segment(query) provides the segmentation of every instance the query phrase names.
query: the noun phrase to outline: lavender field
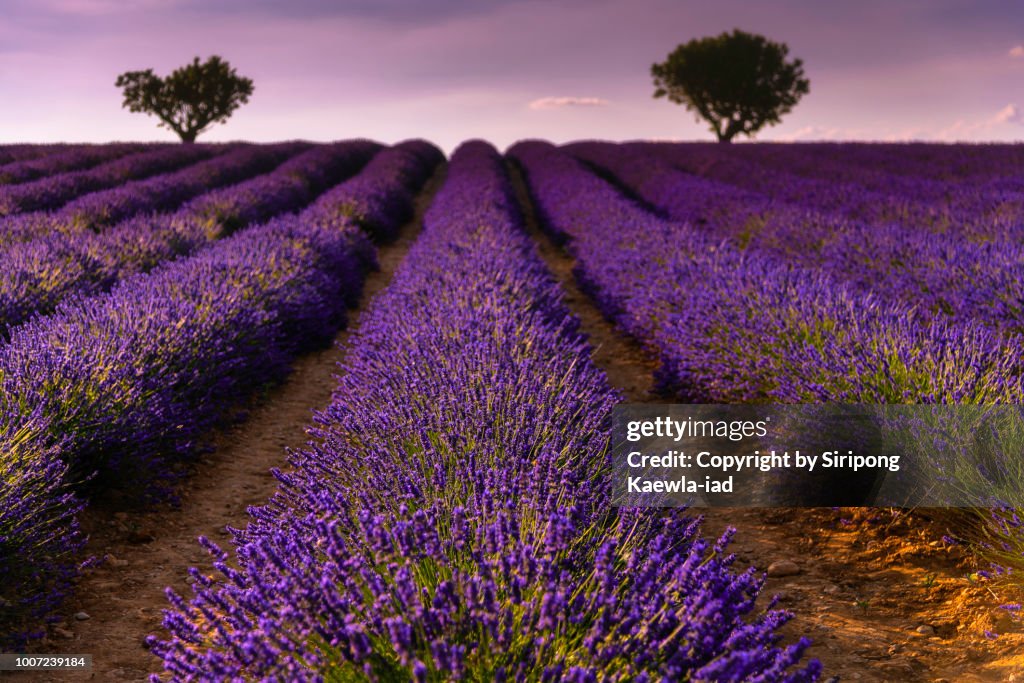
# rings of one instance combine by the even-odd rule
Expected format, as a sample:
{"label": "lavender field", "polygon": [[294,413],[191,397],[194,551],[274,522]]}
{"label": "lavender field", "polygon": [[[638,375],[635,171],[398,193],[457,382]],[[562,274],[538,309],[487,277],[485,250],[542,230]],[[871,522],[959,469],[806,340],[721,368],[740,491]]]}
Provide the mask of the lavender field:
{"label": "lavender field", "polygon": [[[111,679],[179,681],[648,681],[1005,680],[1023,668],[1024,481],[995,480],[992,461],[955,463],[991,483],[991,495],[955,512],[859,508],[750,511],[614,508],[611,494],[610,411],[623,402],[677,403],[1024,404],[1020,343],[1024,316],[1024,146],[897,144],[516,143],[503,154],[485,141],[466,141],[449,157],[422,139],[387,145],[360,139],[334,143],[34,145],[0,147],[0,652],[88,652]],[[318,363],[330,390],[288,423],[308,434],[306,443],[269,443],[255,504],[223,497],[204,522],[188,518],[224,443],[279,408],[300,364]],[[145,555],[174,533],[203,555],[196,563]],[[113,577],[139,596],[84,612]],[[998,472],[1019,471],[1020,453],[999,451]],[[137,628],[112,616],[131,607],[145,615]],[[340,361],[316,361],[335,343]]]}

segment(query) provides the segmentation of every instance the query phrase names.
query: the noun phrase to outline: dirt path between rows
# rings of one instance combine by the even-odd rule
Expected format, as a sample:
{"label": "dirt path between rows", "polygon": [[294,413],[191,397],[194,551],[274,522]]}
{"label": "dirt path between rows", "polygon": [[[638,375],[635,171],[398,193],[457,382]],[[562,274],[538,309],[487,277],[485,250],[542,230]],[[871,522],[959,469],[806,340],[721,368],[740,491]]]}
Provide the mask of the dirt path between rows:
{"label": "dirt path between rows", "polygon": [[[135,512],[113,512],[98,505],[84,513],[83,524],[90,538],[87,550],[90,555],[109,558],[101,567],[86,572],[64,609],[65,620],[51,628],[49,638],[33,647],[36,652],[94,655],[91,672],[14,674],[9,678],[20,681],[144,681],[161,663],[144,648],[144,639],[151,634],[167,637],[161,626],[162,610],[168,606],[164,588],[169,587],[184,595],[190,595],[188,567],[210,565],[209,555],[195,541],[202,534],[223,546],[231,544],[225,526],[245,527],[248,507],[265,503],[277,486],[269,469],[286,466],[286,449],[305,446],[313,411],[328,406],[336,384],[337,364],[343,359],[346,340],[359,325],[362,308],[350,313],[350,323],[329,348],[297,358],[290,376],[254,406],[246,421],[215,436],[214,447],[183,486],[180,508]],[[421,229],[423,214],[443,180],[446,168],[440,167],[417,198],[415,218],[401,229],[399,240],[378,249],[380,270],[368,276],[362,297],[361,307],[387,285]]]}
{"label": "dirt path between rows", "polygon": [[[1024,682],[1024,635],[997,606],[1010,600],[969,577],[974,570],[971,557],[941,541],[945,528],[940,518],[885,509],[757,509],[703,508],[706,534],[717,536],[730,526],[738,529],[730,548],[737,556],[736,567],[741,570],[752,566],[762,572],[777,561],[793,562],[795,573],[767,578],[762,606],[774,595],[780,596],[779,607],[794,612],[793,620],[782,630],[788,644],[805,634],[815,642],[807,653],[824,663],[823,681],[918,683]],[[652,373],[658,362],[640,344],[607,321],[575,282],[572,258],[540,229],[526,186],[514,165],[509,165],[515,189],[540,254],[563,287],[566,301],[594,345],[593,359],[630,403],[674,402],[653,393]],[[985,630],[1000,634],[995,640],[985,635]]]}

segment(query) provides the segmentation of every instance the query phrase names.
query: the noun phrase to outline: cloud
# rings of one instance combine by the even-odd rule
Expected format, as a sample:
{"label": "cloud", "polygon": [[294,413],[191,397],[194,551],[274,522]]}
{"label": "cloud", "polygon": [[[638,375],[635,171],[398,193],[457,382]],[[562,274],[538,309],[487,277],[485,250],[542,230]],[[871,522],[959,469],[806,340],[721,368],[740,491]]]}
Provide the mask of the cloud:
{"label": "cloud", "polygon": [[792,132],[779,134],[774,138],[780,141],[789,142],[801,140],[832,140],[844,138],[844,130],[839,128],[811,125],[805,126]]}
{"label": "cloud", "polygon": [[851,127],[808,125],[792,131],[775,133],[767,135],[765,139],[782,142],[811,141],[837,141],[860,140],[871,140],[878,139],[879,132],[871,129]]}
{"label": "cloud", "polygon": [[538,110],[571,107],[599,107],[608,105],[609,101],[605,99],[594,97],[545,97],[534,100],[529,103],[529,109]]}
{"label": "cloud", "polygon": [[1014,47],[1009,50],[1008,55],[1014,58],[1024,58],[1024,44],[1022,44]]}
{"label": "cloud", "polygon": [[967,139],[970,136],[986,127],[989,122],[978,122],[970,123],[962,119],[958,119],[951,125],[939,131],[935,135],[935,139],[946,142],[950,142]]}
{"label": "cloud", "polygon": [[1012,103],[1005,106],[992,116],[984,120],[969,122],[962,119],[937,133],[936,138],[945,141],[963,140],[985,134],[995,127],[1009,123],[1024,125],[1024,113],[1018,105]]}
{"label": "cloud", "polygon": [[1024,124],[1024,112],[1015,104],[1008,104],[995,115],[992,120],[993,124],[1012,123]]}

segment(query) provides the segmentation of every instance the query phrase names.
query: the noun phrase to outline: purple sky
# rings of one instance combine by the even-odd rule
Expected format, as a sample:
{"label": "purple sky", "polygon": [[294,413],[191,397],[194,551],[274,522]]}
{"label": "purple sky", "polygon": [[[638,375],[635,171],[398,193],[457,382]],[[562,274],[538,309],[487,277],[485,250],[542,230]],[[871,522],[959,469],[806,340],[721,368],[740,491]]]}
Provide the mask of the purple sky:
{"label": "purple sky", "polygon": [[0,0],[0,142],[175,138],[153,118],[125,111],[113,82],[121,71],[151,67],[162,75],[197,56],[219,54],[256,83],[254,96],[228,123],[201,136],[200,140],[371,137],[385,142],[424,136],[448,149],[468,137],[483,137],[503,146],[526,136],[560,141],[583,138],[710,139],[710,133],[680,106],[653,98],[649,67],[686,39],[739,28],[789,43],[792,55],[803,58],[812,91],[780,125],[762,131],[759,140],[834,139],[1024,140],[1024,3],[962,0],[860,0],[856,2],[721,0],[336,0]]}

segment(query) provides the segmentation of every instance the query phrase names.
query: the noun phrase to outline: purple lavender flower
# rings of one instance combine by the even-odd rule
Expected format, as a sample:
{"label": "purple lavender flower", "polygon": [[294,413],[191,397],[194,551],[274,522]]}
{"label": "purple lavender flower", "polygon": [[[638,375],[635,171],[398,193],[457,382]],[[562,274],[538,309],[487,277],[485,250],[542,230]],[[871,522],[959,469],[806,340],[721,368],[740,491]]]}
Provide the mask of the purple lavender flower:
{"label": "purple lavender flower", "polygon": [[218,147],[207,145],[197,145],[195,150],[181,146],[159,146],[115,159],[89,169],[48,176],[36,181],[12,185],[0,185],[0,216],[36,209],[52,209],[79,195],[118,184],[130,179],[139,178],[174,169],[206,158],[212,155]]}
{"label": "purple lavender flower", "polygon": [[816,660],[801,666],[807,639],[779,648],[777,629],[790,617],[777,609],[752,615],[762,577],[732,571],[726,536],[714,545],[699,537],[699,523],[682,512],[666,515],[644,510],[611,510],[608,482],[608,414],[618,398],[589,358],[589,348],[525,231],[500,156],[485,143],[473,142],[455,151],[445,184],[426,215],[424,230],[389,286],[371,304],[351,344],[333,404],[317,416],[316,445],[293,456],[294,471],[277,473],[283,485],[268,506],[253,510],[252,524],[236,534],[238,569],[216,548],[210,549],[220,580],[195,585],[191,601],[171,593],[165,624],[174,637],[149,642],[173,680],[255,679],[313,681],[347,677],[372,680],[731,680],[813,681],[821,669]]}
{"label": "purple lavender flower", "polygon": [[[109,289],[115,282],[201,248],[231,229],[238,229],[304,205],[318,192],[358,171],[379,148],[373,143],[357,141],[313,148],[289,143],[261,149],[244,148],[170,175],[165,181],[161,176],[141,183],[148,192],[114,190],[85,196],[97,198],[94,202],[74,203],[38,222],[43,236],[13,246],[0,257],[0,336],[35,314],[51,312],[65,297],[92,295]],[[289,157],[279,168],[241,183],[207,192],[173,214],[149,214],[123,222],[98,234],[89,228],[99,228],[101,212],[107,221],[118,215],[160,208],[162,202],[242,177]],[[83,215],[91,215],[88,225],[81,223]]]}
{"label": "purple lavender flower", "polygon": [[[120,281],[107,293],[66,299],[51,316],[36,318],[14,330],[9,341],[0,350],[0,464],[0,568],[6,578],[0,596],[5,601],[0,639],[16,643],[33,634],[32,626],[59,603],[76,571],[82,540],[73,517],[81,505],[67,487],[88,480],[89,487],[118,486],[142,498],[170,498],[182,462],[196,455],[205,432],[255,389],[285,373],[290,358],[304,349],[326,343],[346,320],[346,308],[374,259],[372,242],[355,224],[329,217],[329,205],[315,211],[281,216],[267,223],[239,231],[190,256]],[[283,166],[286,179],[265,179],[246,187],[245,195],[267,203],[247,209],[252,217],[278,213],[282,196],[299,203],[356,168],[378,149],[375,144],[361,143],[312,150],[307,158]],[[394,186],[394,202],[411,202],[415,187]],[[260,196],[258,188],[294,188]]]}
{"label": "purple lavender flower", "polygon": [[907,305],[882,301],[836,282],[822,271],[796,267],[762,254],[745,253],[690,224],[666,220],[636,204],[564,152],[543,143],[519,143],[509,152],[524,168],[539,211],[548,228],[565,239],[577,262],[577,276],[607,315],[654,350],[663,362],[657,377],[663,390],[697,402],[746,402],[750,401],[884,403],[1021,402],[1024,390],[1012,344],[979,325],[919,320]]}
{"label": "purple lavender flower", "polygon": [[31,153],[4,162],[0,169],[0,185],[23,183],[45,176],[77,170],[112,160],[125,155],[149,149],[158,149],[169,145],[147,145],[135,143],[127,144],[122,143],[105,145],[65,145],[42,146],[37,157]]}
{"label": "purple lavender flower", "polygon": [[[1019,239],[1002,227],[987,229],[989,236],[980,243],[961,231],[945,230],[940,236],[916,222],[853,216],[841,204],[856,201],[864,190],[846,187],[837,181],[831,167],[817,162],[817,179],[800,177],[750,160],[738,161],[727,150],[708,156],[718,161],[731,161],[738,168],[723,181],[679,171],[647,145],[617,145],[609,143],[580,143],[566,147],[572,154],[606,170],[638,196],[674,221],[687,222],[712,239],[727,240],[738,248],[811,269],[826,270],[830,277],[888,301],[911,303],[924,319],[939,314],[961,323],[980,322],[1002,331],[1019,332],[1024,329],[1019,303],[1024,296],[1024,252]],[[905,189],[905,193],[922,192],[919,186]],[[835,200],[822,201],[827,193]],[[941,202],[937,196],[928,206]]]}

